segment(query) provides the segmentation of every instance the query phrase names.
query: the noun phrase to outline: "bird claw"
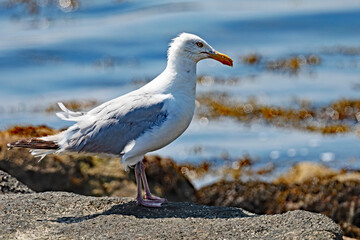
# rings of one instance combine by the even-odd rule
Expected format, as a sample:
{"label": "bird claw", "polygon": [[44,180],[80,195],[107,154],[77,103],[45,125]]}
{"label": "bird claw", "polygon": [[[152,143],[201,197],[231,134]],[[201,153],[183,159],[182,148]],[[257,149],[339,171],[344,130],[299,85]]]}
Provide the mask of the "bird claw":
{"label": "bird claw", "polygon": [[156,196],[154,196],[150,194],[149,195],[145,195],[145,199],[150,200],[153,202],[164,203],[168,202],[167,201],[165,198],[161,198]]}
{"label": "bird claw", "polygon": [[153,200],[141,199],[137,199],[136,201],[138,205],[144,206],[147,207],[161,207],[162,203],[163,202],[158,202],[157,200]]}

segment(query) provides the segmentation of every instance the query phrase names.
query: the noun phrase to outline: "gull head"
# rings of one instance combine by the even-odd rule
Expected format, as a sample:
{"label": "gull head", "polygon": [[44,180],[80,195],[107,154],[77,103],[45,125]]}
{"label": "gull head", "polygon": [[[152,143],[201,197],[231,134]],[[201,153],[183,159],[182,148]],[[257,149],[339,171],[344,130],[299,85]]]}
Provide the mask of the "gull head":
{"label": "gull head", "polygon": [[201,38],[193,34],[185,33],[181,33],[178,37],[174,38],[170,45],[168,52],[168,59],[170,60],[175,59],[181,57],[194,61],[196,63],[203,59],[211,58],[216,60],[224,64],[232,67],[233,63],[232,59],[224,54],[218,52],[205,41]]}

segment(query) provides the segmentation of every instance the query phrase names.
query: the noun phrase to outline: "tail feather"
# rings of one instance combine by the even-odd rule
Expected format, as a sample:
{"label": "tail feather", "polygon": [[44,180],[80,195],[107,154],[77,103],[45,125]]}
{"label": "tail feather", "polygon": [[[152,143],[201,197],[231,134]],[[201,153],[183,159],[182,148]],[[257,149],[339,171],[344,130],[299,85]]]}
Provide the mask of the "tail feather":
{"label": "tail feather", "polygon": [[80,112],[74,112],[66,108],[64,104],[60,102],[58,104],[60,108],[63,112],[59,112],[55,114],[61,119],[67,121],[77,121],[86,113]]}
{"label": "tail feather", "polygon": [[45,156],[49,154],[56,153],[57,151],[58,150],[54,150],[40,149],[31,149],[30,151],[32,156],[41,158],[39,159],[39,163]]}
{"label": "tail feather", "polygon": [[59,145],[56,142],[52,141],[47,141],[40,139],[36,138],[33,138],[29,139],[25,139],[12,142],[7,144],[7,145],[10,149],[16,147],[26,148],[37,149],[59,149]]}

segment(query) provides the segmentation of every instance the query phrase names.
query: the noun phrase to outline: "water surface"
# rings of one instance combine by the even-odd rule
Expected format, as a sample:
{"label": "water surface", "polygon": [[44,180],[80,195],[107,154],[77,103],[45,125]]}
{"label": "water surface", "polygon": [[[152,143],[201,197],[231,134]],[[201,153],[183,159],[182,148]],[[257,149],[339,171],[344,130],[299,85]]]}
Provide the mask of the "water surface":
{"label": "water surface", "polygon": [[[200,95],[214,91],[225,92],[235,99],[244,100],[255,97],[263,104],[289,107],[297,99],[310,101],[315,105],[322,106],[342,98],[359,98],[360,53],[350,54],[338,49],[360,48],[360,1],[327,1],[325,6],[322,2],[287,0],[265,1],[193,1],[93,1],[81,1],[77,8],[66,8],[67,1],[38,1],[38,12],[32,13],[25,4],[8,5],[9,1],[3,1],[0,10],[0,129],[19,124],[46,124],[52,127],[61,128],[70,125],[53,115],[33,110],[43,108],[58,101],[78,99],[95,99],[100,102],[108,100],[137,88],[136,80],[150,79],[160,73],[166,65],[166,51],[170,40],[182,32],[194,33],[206,39],[214,48],[234,58],[234,68],[229,68],[211,60],[205,60],[198,64],[198,74],[224,78],[235,77],[241,80],[233,84],[214,84],[199,85],[197,90]],[[221,165],[222,157],[225,153],[233,160],[247,154],[257,159],[256,166],[260,167],[272,163],[281,171],[302,160],[320,162],[335,168],[360,168],[359,137],[354,133],[329,136],[289,129],[282,129],[260,124],[246,125],[226,119],[210,120],[207,124],[201,123],[196,117],[184,135],[167,147],[156,152],[161,155],[169,156],[180,162],[198,163],[203,160],[211,160]],[[302,69],[296,74],[268,71],[262,66],[249,66],[241,63],[241,57],[250,53],[259,53],[265,59],[277,59],[295,55],[315,54],[321,58],[321,64]]]}

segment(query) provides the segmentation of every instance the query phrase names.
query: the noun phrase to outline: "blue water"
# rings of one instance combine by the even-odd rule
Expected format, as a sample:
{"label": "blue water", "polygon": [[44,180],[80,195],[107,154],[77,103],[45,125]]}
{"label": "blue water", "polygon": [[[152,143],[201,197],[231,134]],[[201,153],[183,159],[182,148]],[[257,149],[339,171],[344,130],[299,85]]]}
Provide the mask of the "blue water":
{"label": "blue water", "polygon": [[[240,79],[235,85],[210,84],[198,86],[198,93],[222,91],[239,100],[256,97],[260,103],[289,106],[297,99],[309,100],[320,106],[341,98],[359,98],[360,68],[360,54],[348,55],[337,52],[331,53],[325,50],[338,46],[360,48],[360,2],[351,0],[341,1],[329,0],[325,4],[308,0],[300,1],[293,0],[223,1],[131,1],[81,1],[79,7],[70,11],[61,8],[56,1],[50,1],[48,6],[40,5],[38,14],[30,14],[25,5],[15,5],[9,9],[4,7],[7,1],[3,0],[0,5],[0,129],[18,124],[45,124],[59,128],[70,125],[52,115],[32,111],[60,101],[75,99],[94,99],[105,101],[137,88],[133,80],[153,78],[164,69],[166,62],[166,53],[169,41],[182,32],[190,32],[201,36],[217,50],[234,58],[234,68],[229,68],[211,60],[204,60],[198,64],[198,74],[220,77],[236,77]],[[260,167],[272,162],[280,169],[287,168],[299,161],[311,161],[320,162],[335,168],[360,168],[359,137],[354,133],[332,136],[282,129],[256,124],[248,127],[227,119],[212,121],[203,125],[195,118],[187,132],[172,144],[156,153],[172,157],[179,162],[199,162],[205,159],[219,160],[225,152],[233,160],[247,154],[257,158],[256,166]],[[321,65],[303,69],[296,75],[268,71],[261,66],[255,67],[241,64],[240,57],[250,53],[260,53],[264,59],[275,59],[296,54],[317,54],[321,59]],[[202,148],[200,152],[193,150],[194,146]]]}

